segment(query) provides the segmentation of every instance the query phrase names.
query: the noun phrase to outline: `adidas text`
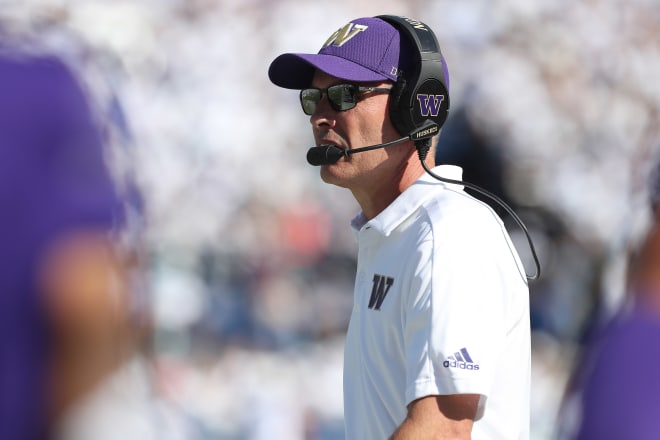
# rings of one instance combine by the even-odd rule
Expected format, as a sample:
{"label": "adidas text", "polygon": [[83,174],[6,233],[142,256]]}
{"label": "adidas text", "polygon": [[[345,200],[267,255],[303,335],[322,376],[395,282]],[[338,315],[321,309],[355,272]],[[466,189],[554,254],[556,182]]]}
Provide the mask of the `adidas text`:
{"label": "adidas text", "polygon": [[468,363],[460,361],[449,361],[445,360],[442,365],[446,368],[457,368],[467,370],[479,370],[479,366],[478,364]]}

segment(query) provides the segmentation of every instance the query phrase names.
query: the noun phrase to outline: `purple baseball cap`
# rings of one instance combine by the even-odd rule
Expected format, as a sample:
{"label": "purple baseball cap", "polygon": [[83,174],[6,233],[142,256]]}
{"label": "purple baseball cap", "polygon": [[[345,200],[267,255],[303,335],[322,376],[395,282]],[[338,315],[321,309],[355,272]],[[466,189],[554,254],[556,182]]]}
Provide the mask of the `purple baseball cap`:
{"label": "purple baseball cap", "polygon": [[290,89],[302,89],[310,85],[316,69],[340,79],[356,82],[396,81],[400,65],[400,34],[392,25],[379,18],[366,17],[353,20],[339,29],[329,37],[317,54],[286,53],[275,58],[271,64],[268,72],[270,80],[277,86]]}

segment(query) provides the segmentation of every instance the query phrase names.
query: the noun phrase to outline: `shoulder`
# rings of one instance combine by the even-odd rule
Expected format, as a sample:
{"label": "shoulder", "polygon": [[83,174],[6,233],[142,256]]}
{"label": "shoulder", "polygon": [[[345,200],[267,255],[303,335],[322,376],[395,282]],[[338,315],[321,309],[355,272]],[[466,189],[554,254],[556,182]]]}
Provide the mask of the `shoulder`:
{"label": "shoulder", "polygon": [[490,267],[509,274],[517,280],[516,284],[522,280],[522,285],[527,285],[524,268],[517,250],[502,220],[489,205],[460,190],[445,187],[438,190],[437,194],[424,207],[428,223],[429,237],[432,237],[433,254],[450,267],[454,267],[463,265],[467,267]]}
{"label": "shoulder", "polygon": [[429,222],[436,233],[440,232],[464,239],[476,240],[482,240],[487,237],[504,237],[506,233],[502,220],[487,204],[475,198],[464,191],[445,186],[436,190],[436,195],[429,200],[425,207]]}

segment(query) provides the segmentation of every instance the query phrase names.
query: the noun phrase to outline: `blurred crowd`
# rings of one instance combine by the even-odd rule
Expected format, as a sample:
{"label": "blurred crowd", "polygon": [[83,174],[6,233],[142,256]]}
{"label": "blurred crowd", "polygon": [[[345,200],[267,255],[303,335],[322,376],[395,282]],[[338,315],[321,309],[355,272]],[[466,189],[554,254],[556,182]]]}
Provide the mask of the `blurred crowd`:
{"label": "blurred crowd", "polygon": [[[322,183],[304,156],[313,141],[307,117],[297,110],[297,94],[270,85],[266,74],[269,63],[279,53],[316,51],[329,34],[350,18],[392,13],[419,18],[435,30],[450,67],[452,107],[439,144],[438,160],[463,165],[465,178],[497,194],[515,209],[531,232],[542,266],[542,278],[530,285],[533,335],[532,439],[555,439],[564,390],[589,332],[618,310],[624,299],[627,262],[650,224],[650,175],[660,156],[660,12],[655,1],[506,1],[384,0],[380,2],[340,0],[329,4],[311,0],[151,0],[129,1],[75,0],[0,0],[0,36],[38,36],[41,49],[61,54],[86,83],[99,118],[107,122],[109,163],[127,204],[127,232],[121,239],[140,263],[132,282],[131,310],[140,336],[134,354],[88,397],[66,423],[67,438],[249,439],[336,440],[343,438],[341,388],[343,339],[352,303],[355,245],[347,222],[358,209],[348,193]],[[523,233],[500,209],[530,274],[534,266]]]}

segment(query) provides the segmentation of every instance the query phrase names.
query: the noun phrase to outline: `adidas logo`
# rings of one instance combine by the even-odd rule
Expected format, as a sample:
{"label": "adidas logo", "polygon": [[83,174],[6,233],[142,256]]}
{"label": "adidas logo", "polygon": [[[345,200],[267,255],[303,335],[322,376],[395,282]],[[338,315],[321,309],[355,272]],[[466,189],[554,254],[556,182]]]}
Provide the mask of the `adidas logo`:
{"label": "adidas logo", "polygon": [[452,356],[448,356],[446,360],[442,363],[445,368],[456,368],[466,370],[479,370],[479,364],[474,363],[466,348],[462,348]]}

